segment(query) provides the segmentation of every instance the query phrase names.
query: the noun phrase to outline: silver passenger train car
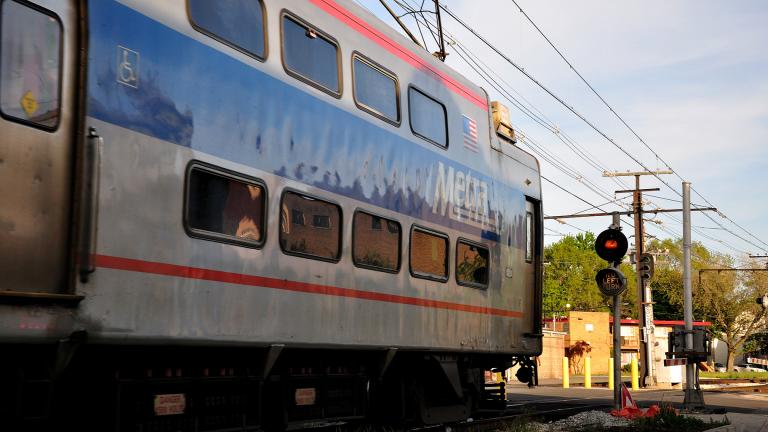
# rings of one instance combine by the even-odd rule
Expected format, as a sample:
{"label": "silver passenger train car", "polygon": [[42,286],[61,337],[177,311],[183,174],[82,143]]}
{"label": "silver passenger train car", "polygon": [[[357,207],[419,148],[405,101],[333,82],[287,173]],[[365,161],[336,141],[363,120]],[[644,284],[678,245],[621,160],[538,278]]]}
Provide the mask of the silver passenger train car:
{"label": "silver passenger train car", "polygon": [[349,0],[3,0],[0,4],[0,426],[4,431],[40,429],[146,431],[276,430],[310,422],[362,418],[427,424],[460,420],[500,399],[485,387],[483,371],[519,364],[521,380],[535,382],[534,357],[541,352],[541,280],[542,218],[539,167],[535,159],[515,146],[507,123],[479,88]]}

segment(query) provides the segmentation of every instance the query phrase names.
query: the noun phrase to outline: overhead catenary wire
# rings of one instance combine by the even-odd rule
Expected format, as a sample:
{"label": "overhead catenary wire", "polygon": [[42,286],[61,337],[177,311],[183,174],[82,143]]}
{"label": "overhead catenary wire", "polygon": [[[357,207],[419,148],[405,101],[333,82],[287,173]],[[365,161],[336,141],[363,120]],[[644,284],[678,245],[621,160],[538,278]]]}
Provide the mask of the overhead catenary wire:
{"label": "overhead catenary wire", "polygon": [[[529,108],[508,92],[505,91],[505,87],[496,82],[496,85],[492,84],[494,80],[492,76],[488,75],[488,71],[485,75],[477,69],[482,69],[490,70],[492,74],[499,78],[501,77],[481,62],[485,68],[481,68],[475,61],[475,72],[508,100],[518,109],[527,116],[546,129],[550,130],[573,151],[579,155],[579,152],[563,140],[570,140],[570,138],[556,127],[545,115],[526,100],[526,101],[533,109]],[[650,171],[650,169],[632,155],[625,149],[609,137],[562,99],[545,87],[532,76],[493,46],[443,5],[441,5],[442,9],[465,28],[472,33],[493,50],[505,60],[514,66],[541,88],[560,103],[567,108],[594,130],[614,145],[626,155],[645,169]],[[586,177],[579,174],[560,159],[550,153],[545,156],[541,154],[543,147],[539,147],[537,154],[557,169],[574,178],[589,187],[586,183],[594,183],[590,181]],[[759,248],[752,242],[742,237],[737,235],[716,221],[713,221],[725,231],[737,238]],[[457,54],[461,49],[465,50],[465,56],[469,58],[476,57],[463,47],[457,39],[453,38],[456,42]],[[710,236],[703,236],[731,248],[737,251],[741,251],[720,239],[716,239]],[[424,16],[423,9],[420,14],[426,28],[433,33],[429,20]],[[666,181],[657,176],[658,180],[679,195],[681,194],[669,185]],[[535,145],[535,140],[529,139],[524,142],[533,151],[531,144]],[[673,236],[678,235],[663,227],[658,227],[664,232]],[[395,0],[400,7],[407,10],[408,6],[404,5],[401,1]],[[581,157],[590,163],[595,160],[581,155]],[[471,61],[464,57],[463,60],[471,66]],[[413,13],[413,17],[418,21],[417,13]],[[592,190],[602,196],[605,191],[600,192]],[[518,96],[522,96],[514,88],[513,90]],[[508,83],[504,82],[508,88],[513,88]],[[533,110],[537,111],[538,115],[533,112]]]}
{"label": "overhead catenary wire", "polygon": [[[520,6],[516,0],[511,0],[526,19],[553,49],[558,55],[590,90],[629,131],[654,155],[657,160],[662,162],[668,169],[672,171],[679,180],[684,181],[683,177],[666,162],[628,123],[583,76],[576,68],[565,56],[562,52]],[[766,247],[768,247],[767,243],[750,232],[734,221],[722,212],[718,212],[720,216],[724,218]],[[691,188],[709,207],[716,207],[699,192]],[[765,251],[765,249],[749,241],[746,242]],[[704,214],[712,221],[719,225],[710,215]],[[721,227],[731,234],[735,234],[723,227]],[[743,240],[743,237],[736,236]],[[678,190],[672,189],[676,192]]]}

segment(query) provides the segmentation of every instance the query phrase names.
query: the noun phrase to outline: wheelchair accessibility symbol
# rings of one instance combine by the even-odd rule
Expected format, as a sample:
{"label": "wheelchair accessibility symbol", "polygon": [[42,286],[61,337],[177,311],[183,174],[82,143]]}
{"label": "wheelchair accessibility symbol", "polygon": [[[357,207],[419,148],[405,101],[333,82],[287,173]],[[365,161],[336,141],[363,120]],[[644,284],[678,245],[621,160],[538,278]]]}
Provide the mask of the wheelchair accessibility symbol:
{"label": "wheelchair accessibility symbol", "polygon": [[117,82],[134,88],[138,88],[139,76],[139,53],[121,46],[117,46]]}

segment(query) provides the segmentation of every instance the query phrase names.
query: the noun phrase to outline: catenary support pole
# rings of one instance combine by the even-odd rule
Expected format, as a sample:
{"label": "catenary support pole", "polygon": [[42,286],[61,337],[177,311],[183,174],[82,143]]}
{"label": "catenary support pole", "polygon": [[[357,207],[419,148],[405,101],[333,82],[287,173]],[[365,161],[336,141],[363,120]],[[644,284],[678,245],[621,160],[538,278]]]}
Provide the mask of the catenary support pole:
{"label": "catenary support pole", "polygon": [[[690,352],[694,350],[693,321],[693,311],[691,268],[691,223],[690,200],[690,192],[691,186],[689,182],[682,182],[683,196],[683,272],[685,343],[685,350]],[[696,364],[689,360],[686,365],[686,377],[684,403],[685,409],[696,409],[704,406],[703,395],[696,382]]]}

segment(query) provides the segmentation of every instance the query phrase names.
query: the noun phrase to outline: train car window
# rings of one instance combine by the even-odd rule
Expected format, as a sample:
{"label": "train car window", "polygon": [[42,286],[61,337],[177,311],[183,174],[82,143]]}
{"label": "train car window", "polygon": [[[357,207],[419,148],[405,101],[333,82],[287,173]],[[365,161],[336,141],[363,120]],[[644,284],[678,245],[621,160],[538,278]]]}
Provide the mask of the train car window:
{"label": "train car window", "polygon": [[196,29],[232,47],[261,60],[266,58],[265,23],[263,5],[261,0],[188,0],[188,9],[191,22]]}
{"label": "train car window", "polygon": [[330,216],[326,215],[313,215],[313,222],[312,226],[316,228],[327,229],[331,229],[331,227]]}
{"label": "train car window", "polygon": [[391,123],[398,125],[400,121],[399,98],[398,84],[395,75],[387,71],[373,62],[356,53],[353,56],[354,99],[359,108]]}
{"label": "train car window", "polygon": [[[389,272],[398,272],[400,267],[401,246],[401,228],[398,222],[357,210],[353,219],[353,236],[352,251],[354,264],[360,267]],[[382,228],[386,226],[386,231]]]}
{"label": "train car window", "polygon": [[411,129],[417,135],[441,147],[447,148],[448,144],[447,125],[447,116],[445,106],[436,100],[415,88],[409,87],[409,108]]}
{"label": "train car window", "polygon": [[533,214],[527,211],[525,219],[526,226],[525,227],[525,260],[530,263],[533,259],[533,248],[534,234]]}
{"label": "train car window", "polygon": [[190,235],[228,243],[232,243],[250,247],[258,247],[264,244],[265,230],[266,188],[260,181],[199,164],[193,164],[188,171],[188,177],[185,216],[185,224]]}
{"label": "train car window", "polygon": [[291,223],[297,225],[304,226],[305,222],[304,215],[302,211],[296,209],[292,209],[291,212]]}
{"label": "train car window", "polygon": [[476,287],[487,287],[489,278],[489,249],[483,246],[458,239],[456,253],[456,279],[459,284]]}
{"label": "train car window", "polygon": [[0,76],[0,110],[4,117],[53,131],[58,126],[60,115],[60,86],[62,67],[62,25],[53,13],[12,0],[2,2],[1,15]]}
{"label": "train car window", "polygon": [[336,97],[341,97],[341,82],[339,62],[338,43],[328,35],[296,18],[284,14],[282,22],[282,30],[283,44],[282,48],[284,65],[286,70],[289,74],[318,88]]}
{"label": "train car window", "polygon": [[415,277],[443,281],[448,280],[448,250],[449,246],[448,239],[446,235],[415,227],[411,230],[410,255],[410,263],[411,273]]}
{"label": "train car window", "polygon": [[[329,261],[339,261],[341,248],[341,210],[338,205],[294,192],[285,192],[282,196],[279,240],[282,250],[288,254]],[[302,215],[311,215],[311,224],[306,224]],[[301,223],[293,223],[295,215],[301,215]]]}

